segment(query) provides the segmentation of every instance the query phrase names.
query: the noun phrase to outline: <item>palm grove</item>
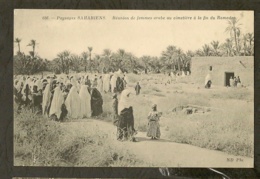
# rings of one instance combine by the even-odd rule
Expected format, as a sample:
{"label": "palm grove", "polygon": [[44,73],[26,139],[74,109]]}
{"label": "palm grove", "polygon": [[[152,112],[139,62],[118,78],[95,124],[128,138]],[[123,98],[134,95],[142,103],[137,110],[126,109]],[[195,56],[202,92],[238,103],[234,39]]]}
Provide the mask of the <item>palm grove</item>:
{"label": "palm grove", "polygon": [[14,56],[14,74],[24,74],[29,75],[43,72],[44,71],[49,71],[55,73],[55,74],[75,72],[112,72],[121,69],[122,71],[133,72],[143,71],[143,70],[152,72],[167,71],[172,71],[176,72],[181,70],[190,71],[191,62],[191,58],[197,56],[254,56],[254,33],[241,34],[241,25],[238,19],[234,18],[227,21],[228,25],[224,31],[230,35],[224,42],[212,41],[208,44],[204,44],[200,49],[194,51],[190,51],[185,52],[180,48],[173,45],[168,46],[161,54],[159,57],[155,56],[143,56],[138,58],[133,54],[122,49],[118,49],[115,53],[108,49],[104,49],[102,53],[93,55],[92,53],[93,47],[86,47],[86,50],[80,54],[75,54],[67,50],[65,50],[57,54],[56,58],[50,60],[44,59],[37,55],[36,46],[39,45],[36,40],[32,40],[26,45],[33,50],[26,54],[20,51],[20,47],[23,42],[21,38],[15,38],[14,42],[17,46],[18,50]]}

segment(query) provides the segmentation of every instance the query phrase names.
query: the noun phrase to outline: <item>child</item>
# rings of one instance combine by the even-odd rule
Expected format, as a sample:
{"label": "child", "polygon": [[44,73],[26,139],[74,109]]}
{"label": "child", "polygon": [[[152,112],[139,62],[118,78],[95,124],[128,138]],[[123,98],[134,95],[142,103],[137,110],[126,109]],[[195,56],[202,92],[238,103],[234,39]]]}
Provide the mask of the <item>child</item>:
{"label": "child", "polygon": [[152,140],[157,139],[159,139],[161,134],[160,132],[160,128],[159,121],[162,114],[161,112],[157,112],[157,106],[155,103],[152,107],[152,111],[149,113],[148,118],[148,126],[147,137],[151,137]]}
{"label": "child", "polygon": [[140,93],[141,88],[139,84],[139,83],[138,81],[135,87],[136,95],[139,95]]}

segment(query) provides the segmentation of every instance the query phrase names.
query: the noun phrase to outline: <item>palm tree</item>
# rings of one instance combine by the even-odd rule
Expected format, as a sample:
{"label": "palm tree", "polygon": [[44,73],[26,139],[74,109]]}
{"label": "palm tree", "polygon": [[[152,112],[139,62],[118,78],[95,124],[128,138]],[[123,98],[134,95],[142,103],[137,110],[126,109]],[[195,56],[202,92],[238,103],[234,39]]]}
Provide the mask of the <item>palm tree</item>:
{"label": "palm tree", "polygon": [[254,44],[254,34],[252,33],[247,33],[249,45],[250,55],[253,55],[254,51],[253,42]]}
{"label": "palm tree", "polygon": [[254,34],[252,33],[247,33],[249,43],[250,47],[254,41]]}
{"label": "palm tree", "polygon": [[213,55],[215,56],[219,56],[219,50],[220,46],[219,45],[219,41],[212,41],[211,43],[213,50]]}
{"label": "palm tree", "polygon": [[91,61],[91,53],[93,49],[92,47],[88,47],[89,53],[89,58]]}
{"label": "palm tree", "polygon": [[16,37],[14,42],[18,44],[18,49],[19,55],[21,53],[20,50],[20,45],[21,39],[17,38]]}
{"label": "palm tree", "polygon": [[110,59],[111,57],[112,52],[111,51],[110,49],[105,49],[104,48],[103,53],[102,55]]}
{"label": "palm tree", "polygon": [[88,55],[88,53],[87,52],[83,52],[82,51],[81,56],[84,61],[87,61]]}
{"label": "palm tree", "polygon": [[248,36],[247,35],[243,35],[243,39],[241,40],[243,40],[243,44],[244,56],[246,56],[247,46]]}
{"label": "palm tree", "polygon": [[204,56],[210,56],[211,54],[211,49],[209,45],[208,44],[204,44],[204,47],[203,45],[202,49]]}
{"label": "palm tree", "polygon": [[87,68],[86,65],[87,67],[87,63],[88,53],[86,52],[82,52],[81,54],[82,60],[83,58],[83,63],[85,67],[85,73]]}
{"label": "palm tree", "polygon": [[231,39],[227,38],[225,42],[222,46],[223,51],[224,50],[228,57],[232,55],[233,48],[233,44]]}
{"label": "palm tree", "polygon": [[33,58],[35,56],[35,52],[36,40],[31,40],[29,44],[26,46],[32,46],[33,52],[32,50],[31,54]]}
{"label": "palm tree", "polygon": [[118,61],[117,68],[121,68],[123,66],[121,65],[123,60],[125,59],[126,53],[124,49],[118,49],[117,54],[118,58],[119,56]]}
{"label": "palm tree", "polygon": [[75,54],[72,54],[71,56],[70,65],[72,69],[73,70],[77,72],[77,73],[80,72],[80,61],[81,57]]}
{"label": "palm tree", "polygon": [[190,50],[189,49],[186,53],[187,56],[190,57],[194,57],[195,55],[195,53]]}
{"label": "palm tree", "polygon": [[69,68],[71,59],[70,61],[70,52],[67,50],[66,50],[62,52],[57,55],[59,60],[60,60],[61,64],[61,68],[63,73],[69,73]]}
{"label": "palm tree", "polygon": [[172,66],[174,70],[176,70],[175,68],[176,62],[174,58],[173,58],[175,54],[175,52],[177,48],[174,46],[168,46],[165,52],[164,50],[162,53],[162,58],[165,59],[168,64],[172,64],[170,65]]}
{"label": "palm tree", "polygon": [[183,65],[184,62],[184,58],[185,54],[183,52],[179,47],[178,50],[177,48],[174,54],[173,58],[175,61],[176,63],[177,61],[178,69],[179,70],[181,70],[181,63],[183,68],[184,63]]}
{"label": "palm tree", "polygon": [[140,59],[143,67],[147,70],[148,67],[149,69],[149,64],[151,61],[151,57],[149,56],[142,56]]}
{"label": "palm tree", "polygon": [[202,50],[200,49],[199,49],[195,51],[195,56],[204,56],[204,54]]}
{"label": "palm tree", "polygon": [[234,38],[236,51],[236,55],[239,55],[238,38],[237,37],[238,33],[240,33],[240,27],[238,27],[242,24],[238,24],[239,20],[237,18],[233,18],[229,20],[228,21],[228,26],[225,31],[230,33],[231,38]]}

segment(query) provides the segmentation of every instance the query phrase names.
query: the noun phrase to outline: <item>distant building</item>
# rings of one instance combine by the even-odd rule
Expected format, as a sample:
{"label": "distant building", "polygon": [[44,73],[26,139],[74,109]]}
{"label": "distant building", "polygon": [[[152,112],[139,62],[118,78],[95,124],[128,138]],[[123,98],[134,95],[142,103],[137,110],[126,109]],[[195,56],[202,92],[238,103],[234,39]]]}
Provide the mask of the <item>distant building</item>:
{"label": "distant building", "polygon": [[192,78],[196,84],[200,84],[204,85],[204,81],[207,74],[210,73],[212,74],[212,85],[221,86],[229,86],[229,80],[231,76],[239,76],[241,81],[243,85],[248,86],[254,86],[254,58],[253,56],[249,56],[227,57],[218,57],[208,56],[206,57],[193,57],[191,61],[191,72]]}

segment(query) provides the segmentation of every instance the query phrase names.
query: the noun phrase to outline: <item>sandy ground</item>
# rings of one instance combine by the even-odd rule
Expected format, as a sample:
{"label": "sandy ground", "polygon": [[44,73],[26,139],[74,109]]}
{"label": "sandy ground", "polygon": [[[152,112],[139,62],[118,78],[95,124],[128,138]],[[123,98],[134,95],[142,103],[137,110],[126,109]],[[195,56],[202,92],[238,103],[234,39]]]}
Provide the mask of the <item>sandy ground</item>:
{"label": "sandy ground", "polygon": [[138,132],[136,136],[139,142],[120,142],[116,140],[116,127],[109,123],[93,119],[84,119],[73,122],[60,123],[70,128],[74,128],[76,130],[84,129],[85,130],[91,129],[92,130],[96,128],[101,130],[108,134],[108,137],[112,138],[113,145],[122,146],[128,149],[140,159],[147,162],[152,164],[152,166],[157,167],[192,167],[231,168],[253,168],[253,158],[249,158],[245,157],[229,155],[223,152],[211,150],[206,149],[197,147],[191,145],[183,144],[176,143],[169,140],[164,136],[163,127],[162,130],[162,135],[160,140],[150,140],[150,138],[146,137],[146,133],[142,132]]}

